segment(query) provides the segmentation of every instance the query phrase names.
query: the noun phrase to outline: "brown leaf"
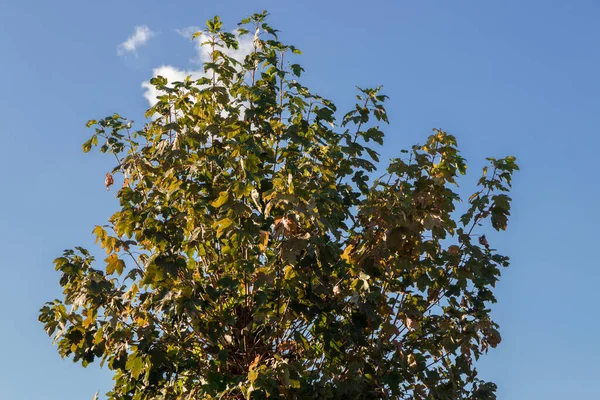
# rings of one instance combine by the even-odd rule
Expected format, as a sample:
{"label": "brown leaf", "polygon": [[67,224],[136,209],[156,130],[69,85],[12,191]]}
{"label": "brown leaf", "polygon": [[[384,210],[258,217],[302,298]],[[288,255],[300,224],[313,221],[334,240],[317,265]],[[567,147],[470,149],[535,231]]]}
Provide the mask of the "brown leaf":
{"label": "brown leaf", "polygon": [[407,358],[407,361],[410,367],[414,369],[415,369],[418,367],[418,363],[417,363],[416,359],[413,354],[409,354]]}
{"label": "brown leaf", "polygon": [[341,290],[339,286],[340,285],[335,285],[333,289],[333,293],[336,297],[337,296],[341,294]]}
{"label": "brown leaf", "polygon": [[457,255],[459,254],[460,250],[459,246],[455,245],[450,245],[448,249],[448,253],[451,255]]}
{"label": "brown leaf", "polygon": [[261,357],[260,355],[257,355],[254,360],[249,366],[249,371],[253,370],[259,364]]}
{"label": "brown leaf", "polygon": [[296,349],[296,345],[295,341],[289,340],[288,340],[280,343],[278,346],[279,351],[283,351],[281,352],[288,351],[293,351]]}
{"label": "brown leaf", "polygon": [[437,289],[431,289],[428,291],[427,302],[429,303],[434,300],[437,300],[439,294],[439,290]]}
{"label": "brown leaf", "polygon": [[500,334],[497,330],[493,329],[491,329],[487,337],[487,342],[492,348],[496,348],[499,343],[501,342],[501,338]]}
{"label": "brown leaf", "polygon": [[405,324],[409,331],[413,331],[419,328],[419,322],[416,320],[409,317],[406,317],[405,322]]}
{"label": "brown leaf", "polygon": [[481,235],[479,238],[479,243],[483,246],[485,246],[488,250],[489,248],[489,244],[487,240],[485,235]]}
{"label": "brown leaf", "polygon": [[295,232],[297,228],[297,224],[295,220],[295,216],[291,215],[289,216],[283,216],[285,217],[275,219],[275,233],[279,235],[280,234],[287,236]]}
{"label": "brown leaf", "polygon": [[107,173],[105,179],[105,186],[107,191],[109,190],[110,186],[114,184],[114,180],[111,174],[109,173]]}
{"label": "brown leaf", "polygon": [[471,353],[471,349],[468,342],[463,342],[461,345],[461,353],[469,365],[471,364],[472,358]]}

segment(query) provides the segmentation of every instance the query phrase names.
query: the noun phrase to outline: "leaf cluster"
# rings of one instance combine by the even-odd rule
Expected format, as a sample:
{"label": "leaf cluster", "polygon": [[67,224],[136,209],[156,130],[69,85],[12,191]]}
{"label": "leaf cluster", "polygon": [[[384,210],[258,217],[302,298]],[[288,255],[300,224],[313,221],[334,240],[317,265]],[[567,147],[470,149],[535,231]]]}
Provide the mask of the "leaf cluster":
{"label": "leaf cluster", "polygon": [[[96,131],[82,147],[86,153],[96,146],[112,155],[116,164],[110,176],[122,175],[122,187],[116,191],[121,206],[106,224],[92,231],[107,257],[99,262],[83,247],[67,251],[54,261],[65,297],[45,304],[39,317],[57,344],[60,355],[86,365],[96,360],[114,371],[114,387],[108,399],[363,399],[494,399],[495,385],[479,379],[473,361],[501,341],[497,326],[490,318],[489,304],[495,301],[492,290],[509,259],[497,253],[477,230],[488,222],[495,230],[506,230],[511,200],[508,195],[512,173],[518,168],[513,157],[490,160],[463,216],[456,216],[456,179],[467,171],[454,136],[436,129],[424,144],[402,151],[380,178],[373,178],[379,155],[373,145],[383,145],[382,125],[388,121],[380,88],[360,89],[355,107],[338,119],[335,105],[298,82],[303,67],[291,61],[301,51],[279,41],[278,32],[267,24],[265,12],[243,20],[235,33],[225,32],[218,16],[207,22],[206,30],[193,36],[210,49],[211,60],[204,65],[206,77],[171,83],[159,75],[150,82],[162,93],[145,115],[151,119],[137,131],[132,122],[116,114],[87,124]],[[244,35],[253,37],[253,50],[241,63],[227,54]]]}

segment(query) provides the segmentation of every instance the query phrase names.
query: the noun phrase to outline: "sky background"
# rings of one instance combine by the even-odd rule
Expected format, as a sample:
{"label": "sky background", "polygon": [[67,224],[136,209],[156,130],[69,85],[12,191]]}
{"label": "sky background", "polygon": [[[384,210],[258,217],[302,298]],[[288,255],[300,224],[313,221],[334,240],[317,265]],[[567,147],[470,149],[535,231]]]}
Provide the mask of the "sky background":
{"label": "sky background", "polygon": [[[116,112],[140,122],[148,105],[142,86],[159,66],[171,66],[172,71],[198,71],[196,48],[175,30],[200,25],[218,13],[229,28],[251,13],[270,10],[270,24],[282,31],[281,38],[305,52],[297,61],[306,69],[303,82],[344,109],[352,106],[356,86],[382,86],[390,99],[386,146],[380,150],[383,160],[398,155],[399,150],[423,141],[435,126],[455,134],[468,161],[471,180],[475,180],[486,156],[516,155],[522,170],[515,177],[511,223],[507,232],[488,236],[493,245],[513,260],[497,287],[498,304],[493,306],[493,316],[500,325],[504,342],[479,362],[481,377],[499,384],[499,399],[600,399],[597,289],[600,278],[598,243],[600,180],[598,173],[600,135],[600,4],[597,0],[409,1],[187,1],[90,1],[0,0],[0,194],[0,399],[5,400],[89,400],[98,389],[102,394],[111,388],[110,372],[95,365],[86,368],[60,358],[36,318],[44,302],[60,296],[59,277],[51,261],[73,245],[93,247],[92,228],[103,223],[118,208],[113,193],[104,190],[104,175],[112,166],[111,159],[96,152],[82,154],[81,145],[90,135],[84,122]],[[147,26],[145,45],[134,41],[119,47],[133,35],[136,26]]]}

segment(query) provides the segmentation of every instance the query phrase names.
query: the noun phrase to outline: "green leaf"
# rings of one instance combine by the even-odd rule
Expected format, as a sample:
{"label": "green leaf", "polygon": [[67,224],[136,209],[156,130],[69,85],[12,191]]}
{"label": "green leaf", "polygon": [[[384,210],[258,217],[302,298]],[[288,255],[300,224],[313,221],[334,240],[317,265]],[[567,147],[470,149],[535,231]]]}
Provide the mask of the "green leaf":
{"label": "green leaf", "polygon": [[302,72],[304,72],[304,68],[303,68],[298,64],[294,64],[290,65],[292,72],[295,76],[300,77]]}
{"label": "green leaf", "polygon": [[[76,246],[54,261],[62,293],[59,299],[43,304],[39,318],[61,355],[86,366],[96,360],[107,364],[115,379],[110,398],[141,400],[169,397],[176,399],[285,398],[361,399],[366,398],[494,398],[496,386],[479,381],[475,360],[501,341],[490,311],[501,267],[509,266],[509,259],[490,247],[485,236],[489,228],[506,229],[511,209],[510,189],[513,174],[518,168],[514,157],[489,158],[490,171],[479,179],[480,191],[461,204],[462,191],[455,189],[467,168],[454,135],[436,128],[424,143],[404,150],[390,148],[393,158],[386,170],[377,171],[380,158],[376,145],[385,143],[381,123],[389,123],[381,87],[358,89],[357,101],[347,113],[296,80],[305,71],[293,55],[302,53],[294,47],[282,42],[264,12],[251,15],[239,31],[226,31],[219,16],[208,21],[205,29],[191,36],[209,57],[201,77],[182,77],[173,82],[160,75],[149,80],[157,93],[143,126],[132,130],[133,121],[114,114],[88,124],[94,134],[81,146],[86,153],[96,145],[111,164],[91,177],[101,191],[103,174],[120,180],[104,198],[115,209],[108,221],[92,230],[98,247],[108,255],[98,268],[91,251]],[[239,36],[246,34],[251,50],[242,61]],[[129,256],[127,272],[121,249]]]}
{"label": "green leaf", "polygon": [[144,362],[142,358],[136,354],[131,354],[127,359],[126,365],[126,369],[130,372],[133,378],[136,379],[140,376],[143,371],[144,367]]}
{"label": "green leaf", "polygon": [[369,155],[375,162],[379,162],[379,154],[375,151],[371,150],[373,149],[367,148],[365,146],[365,149]]}
{"label": "green leaf", "polygon": [[92,146],[92,141],[91,139],[87,141],[82,145],[82,149],[84,153],[86,153],[90,151]]}

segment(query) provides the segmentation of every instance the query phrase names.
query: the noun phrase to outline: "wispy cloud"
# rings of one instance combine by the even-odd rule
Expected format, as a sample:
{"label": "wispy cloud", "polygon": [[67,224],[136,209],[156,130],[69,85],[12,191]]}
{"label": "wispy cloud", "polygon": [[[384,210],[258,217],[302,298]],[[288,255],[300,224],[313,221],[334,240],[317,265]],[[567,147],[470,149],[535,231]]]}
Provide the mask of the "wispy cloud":
{"label": "wispy cloud", "polygon": [[[253,42],[252,38],[248,36],[238,37],[238,49],[230,49],[226,48],[220,49],[223,53],[241,62],[243,61],[246,55],[250,54],[253,50]],[[210,47],[201,44],[209,40],[209,36],[203,33],[198,37],[194,41],[196,52],[196,57],[191,60],[193,63],[201,64],[211,60],[210,51]],[[180,29],[176,29],[176,32],[181,36],[189,40],[197,32],[202,30],[202,28],[195,26],[190,26]],[[237,35],[237,31],[232,32]]]}
{"label": "wispy cloud", "polygon": [[181,36],[187,39],[191,39],[194,34],[199,31],[202,31],[202,28],[198,26],[190,26],[182,28],[179,29],[175,29],[175,32],[179,34]]}
{"label": "wispy cloud", "polygon": [[136,26],[133,34],[124,42],[120,44],[117,48],[117,54],[120,56],[124,55],[127,53],[135,53],[136,49],[141,46],[145,45],[150,39],[156,35],[149,27],[145,25]]}

